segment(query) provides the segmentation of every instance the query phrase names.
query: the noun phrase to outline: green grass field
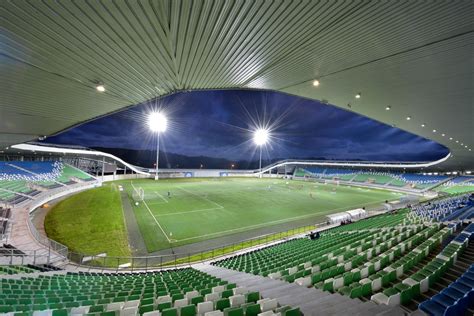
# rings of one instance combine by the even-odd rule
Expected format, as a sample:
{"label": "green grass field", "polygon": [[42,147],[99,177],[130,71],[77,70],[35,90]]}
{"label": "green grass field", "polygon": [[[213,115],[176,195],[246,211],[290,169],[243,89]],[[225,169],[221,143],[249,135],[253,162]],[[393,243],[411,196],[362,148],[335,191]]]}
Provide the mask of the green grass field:
{"label": "green grass field", "polygon": [[453,186],[440,186],[435,190],[453,194],[466,193],[470,192],[474,192],[474,186],[462,185],[455,185]]}
{"label": "green grass field", "polygon": [[400,198],[401,194],[382,190],[330,185],[296,181],[289,181],[278,179],[268,179],[220,178],[218,179],[171,179],[156,181],[148,179],[118,182],[123,185],[132,200],[134,191],[144,190],[144,200],[134,207],[135,215],[148,252],[152,252],[172,246],[177,246],[217,237],[297,220],[308,219],[308,225],[324,221],[325,215],[381,202]]}
{"label": "green grass field", "polygon": [[112,183],[108,183],[99,188],[93,189],[76,194],[56,204],[47,215],[44,223],[46,232],[48,237],[68,246],[71,251],[76,252],[94,255],[101,253],[107,253],[108,256],[130,256],[131,254],[128,244],[127,233],[122,210],[122,206],[118,189],[116,185]]}

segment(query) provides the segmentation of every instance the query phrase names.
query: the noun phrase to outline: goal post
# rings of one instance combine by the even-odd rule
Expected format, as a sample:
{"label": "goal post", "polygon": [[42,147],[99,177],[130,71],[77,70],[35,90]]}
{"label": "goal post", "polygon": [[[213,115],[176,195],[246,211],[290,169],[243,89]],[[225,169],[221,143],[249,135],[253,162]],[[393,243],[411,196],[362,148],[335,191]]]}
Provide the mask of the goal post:
{"label": "goal post", "polygon": [[132,197],[135,202],[140,202],[144,200],[144,192],[143,188],[139,187],[138,188],[134,188],[134,190],[132,194]]}

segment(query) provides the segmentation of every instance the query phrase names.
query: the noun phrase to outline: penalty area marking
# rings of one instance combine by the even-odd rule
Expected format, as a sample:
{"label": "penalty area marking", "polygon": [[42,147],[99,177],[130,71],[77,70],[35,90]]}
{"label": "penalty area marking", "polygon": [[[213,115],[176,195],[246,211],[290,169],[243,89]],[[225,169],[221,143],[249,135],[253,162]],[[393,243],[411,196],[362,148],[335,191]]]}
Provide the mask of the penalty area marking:
{"label": "penalty area marking", "polygon": [[159,193],[155,191],[154,192],[155,194],[161,198],[164,202],[169,203],[168,200],[167,200]]}
{"label": "penalty area marking", "polygon": [[[173,242],[168,238],[168,236],[156,218],[153,214],[152,212],[145,201],[144,199],[143,201],[142,201],[150,214],[153,218],[155,222],[158,226],[167,240],[169,244]],[[134,189],[135,190],[136,190],[135,186],[134,186],[132,181],[131,180],[131,184]]]}
{"label": "penalty area marking", "polygon": [[213,204],[222,209],[225,207],[211,200],[206,197],[200,196],[200,195],[193,192],[185,189],[181,187],[177,187],[177,188],[186,192],[193,195],[205,200]]}

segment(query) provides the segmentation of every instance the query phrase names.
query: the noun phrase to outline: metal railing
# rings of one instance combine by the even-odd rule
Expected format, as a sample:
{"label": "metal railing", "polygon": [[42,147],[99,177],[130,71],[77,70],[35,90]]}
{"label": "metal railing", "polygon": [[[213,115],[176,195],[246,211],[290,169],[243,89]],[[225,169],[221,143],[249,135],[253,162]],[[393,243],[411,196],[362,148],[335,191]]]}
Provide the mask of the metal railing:
{"label": "metal railing", "polygon": [[228,256],[232,256],[241,251],[247,251],[257,247],[261,248],[272,244],[288,240],[300,235],[319,228],[323,228],[328,225],[325,223],[317,223],[319,224],[302,226],[288,230],[272,233],[262,235],[232,243],[225,244],[221,246],[199,251],[186,253],[175,253],[167,255],[147,256],[137,256],[125,257],[97,255],[88,255],[72,252],[68,252],[68,259],[72,262],[85,267],[105,269],[122,270],[138,270],[159,269],[182,267],[201,262],[212,260],[222,259]]}
{"label": "metal railing", "polygon": [[36,240],[48,250],[48,257],[50,258],[47,263],[54,263],[56,258],[57,256],[53,253],[52,255],[51,251],[55,252],[55,253],[61,257],[56,259],[60,260],[68,257],[68,247],[43,235],[39,233],[35,226],[32,222],[30,217],[28,217],[28,227],[31,233]]}

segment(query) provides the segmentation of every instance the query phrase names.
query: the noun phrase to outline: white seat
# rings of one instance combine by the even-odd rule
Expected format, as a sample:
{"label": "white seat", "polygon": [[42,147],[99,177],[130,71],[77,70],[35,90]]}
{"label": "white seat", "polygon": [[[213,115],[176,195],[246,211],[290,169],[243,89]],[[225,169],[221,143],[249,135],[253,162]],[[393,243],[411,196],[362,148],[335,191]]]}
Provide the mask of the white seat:
{"label": "white seat", "polygon": [[206,302],[202,302],[197,304],[197,313],[200,315],[202,315],[208,312],[210,312],[214,310],[214,305],[212,301],[208,301]]}
{"label": "white seat", "polygon": [[70,314],[73,315],[80,315],[87,314],[89,312],[90,306],[81,306],[79,307],[75,307],[71,308]]}
{"label": "white seat", "polygon": [[218,310],[217,311],[213,311],[205,313],[204,316],[223,316],[224,314],[224,313]]}
{"label": "white seat", "polygon": [[195,297],[199,296],[199,292],[195,290],[188,292],[185,294],[185,297],[189,300],[190,300]]}
{"label": "white seat", "polygon": [[212,288],[212,293],[220,293],[224,291],[225,290],[225,286],[223,285],[218,285],[220,286],[216,286]]}
{"label": "white seat", "polygon": [[239,307],[243,304],[245,303],[245,296],[241,294],[237,294],[237,295],[230,296],[229,299],[231,307]]}
{"label": "white seat", "polygon": [[172,302],[171,296],[167,295],[163,296],[161,296],[157,297],[156,302],[156,304],[166,303],[168,302]]}
{"label": "white seat", "polygon": [[205,297],[205,301],[218,301],[216,300],[220,299],[220,293],[209,293],[211,294],[206,294]]}
{"label": "white seat", "polygon": [[143,314],[141,315],[143,316],[161,316],[161,313],[158,311],[149,311],[151,312],[147,312]]}
{"label": "white seat", "polygon": [[44,310],[42,311],[35,311],[33,314],[33,316],[51,316],[52,314],[52,310]]}
{"label": "white seat", "polygon": [[274,311],[267,311],[265,312],[259,313],[258,316],[276,316],[280,314],[276,314],[272,312]]}
{"label": "white seat", "polygon": [[[138,315],[138,307],[127,307],[129,308],[124,308],[121,310],[120,311],[120,316],[134,316]],[[153,314],[151,315],[157,316],[161,315],[160,314],[157,310],[158,314]],[[153,312],[149,312],[149,313],[153,313],[156,311],[151,311]]]}
{"label": "white seat", "polygon": [[174,303],[174,307],[177,308],[185,306],[189,305],[188,304],[188,300],[187,298],[183,298],[183,299],[176,300]]}
{"label": "white seat", "polygon": [[260,303],[259,303],[261,307],[262,312],[270,311],[276,309],[278,306],[278,301],[275,299],[269,299]]}
{"label": "white seat", "polygon": [[243,287],[237,287],[233,289],[233,291],[234,295],[241,294],[245,294],[249,292],[249,290],[247,288]]}
{"label": "white seat", "polygon": [[138,307],[140,303],[140,300],[131,300],[133,301],[129,301],[125,302],[125,303],[122,308],[123,308]]}
{"label": "white seat", "polygon": [[294,283],[298,284],[298,285],[307,287],[311,286],[311,277],[307,276],[309,277],[302,277],[295,280]]}
{"label": "white seat", "polygon": [[107,304],[106,309],[106,311],[118,311],[122,309],[124,305],[124,302],[113,302],[115,303],[111,303]]}

